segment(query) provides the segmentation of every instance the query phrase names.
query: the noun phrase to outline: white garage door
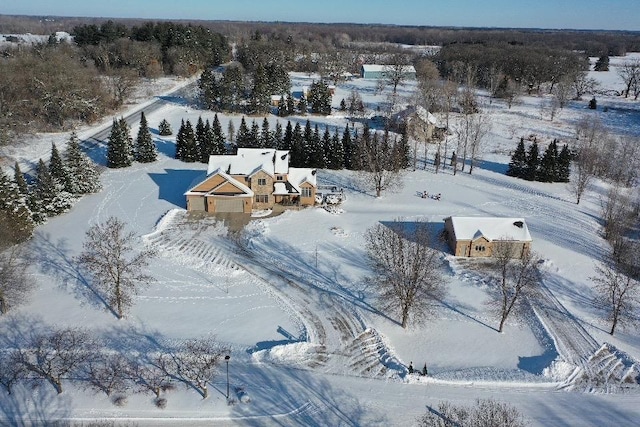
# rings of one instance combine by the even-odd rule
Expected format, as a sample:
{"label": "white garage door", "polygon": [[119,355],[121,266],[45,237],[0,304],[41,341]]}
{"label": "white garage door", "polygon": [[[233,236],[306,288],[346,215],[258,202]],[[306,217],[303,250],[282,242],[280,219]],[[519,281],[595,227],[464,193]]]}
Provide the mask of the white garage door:
{"label": "white garage door", "polygon": [[216,199],[215,203],[216,207],[215,210],[219,213],[236,212],[243,213],[243,199]]}

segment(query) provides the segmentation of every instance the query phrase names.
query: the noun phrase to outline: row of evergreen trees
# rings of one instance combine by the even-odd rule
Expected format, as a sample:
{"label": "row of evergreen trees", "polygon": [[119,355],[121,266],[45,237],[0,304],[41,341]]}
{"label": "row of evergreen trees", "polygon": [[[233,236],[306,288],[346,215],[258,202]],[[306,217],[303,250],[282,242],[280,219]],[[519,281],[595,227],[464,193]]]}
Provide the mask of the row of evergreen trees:
{"label": "row of evergreen trees", "polygon": [[[229,140],[235,141],[227,145],[227,139],[221,128],[220,123],[216,114],[211,124],[199,118],[195,130],[189,120],[183,120],[176,138],[176,158],[186,162],[198,162],[207,163],[209,156],[231,153],[238,148],[271,148],[290,151],[290,166],[295,167],[324,168],[331,169],[359,169],[362,163],[359,159],[358,146],[363,141],[375,140],[378,136],[365,127],[361,136],[347,125],[341,134],[336,127],[332,133],[326,125],[322,132],[317,124],[313,127],[308,119],[303,128],[298,121],[294,126],[289,120],[284,129],[278,120],[273,131],[266,117],[260,127],[254,119],[249,127],[243,116],[235,135],[229,135]],[[409,149],[407,136],[403,135],[399,141],[394,141],[401,149],[406,160],[401,163],[409,165]],[[385,131],[384,140],[390,139],[389,133]]]}
{"label": "row of evergreen trees", "polygon": [[3,227],[10,227],[12,231],[10,239],[15,243],[22,241],[29,237],[33,231],[35,224],[43,223],[48,218],[62,213],[70,209],[76,199],[82,195],[99,191],[101,187],[97,166],[82,152],[77,135],[73,132],[67,143],[65,152],[62,156],[53,143],[48,167],[41,158],[37,165],[35,177],[27,181],[18,164],[15,164],[13,181],[4,172],[0,170],[0,216]]}
{"label": "row of evergreen trees", "polygon": [[562,149],[558,152],[558,141],[554,139],[548,146],[541,158],[539,148],[536,140],[534,140],[527,150],[524,143],[524,138],[521,138],[508,166],[507,175],[532,181],[551,182],[569,182],[570,170],[571,154],[567,144],[563,145]]}
{"label": "row of evergreen trees", "polygon": [[130,134],[130,127],[123,118],[113,120],[107,148],[107,167],[112,168],[120,168],[130,166],[134,160],[143,163],[154,162],[157,158],[157,149],[153,141],[144,112],[141,113],[140,124],[135,144]]}

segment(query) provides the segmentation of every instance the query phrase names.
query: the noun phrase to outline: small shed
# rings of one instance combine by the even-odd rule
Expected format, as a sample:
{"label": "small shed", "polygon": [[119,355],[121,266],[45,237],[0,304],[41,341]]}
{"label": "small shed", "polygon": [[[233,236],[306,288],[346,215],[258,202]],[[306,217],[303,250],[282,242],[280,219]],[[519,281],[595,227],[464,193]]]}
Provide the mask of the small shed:
{"label": "small shed", "polygon": [[448,243],[455,256],[464,257],[489,257],[493,255],[495,249],[501,245],[509,245],[513,258],[520,258],[530,250],[532,239],[524,218],[496,217],[458,217],[452,216],[444,219]]}

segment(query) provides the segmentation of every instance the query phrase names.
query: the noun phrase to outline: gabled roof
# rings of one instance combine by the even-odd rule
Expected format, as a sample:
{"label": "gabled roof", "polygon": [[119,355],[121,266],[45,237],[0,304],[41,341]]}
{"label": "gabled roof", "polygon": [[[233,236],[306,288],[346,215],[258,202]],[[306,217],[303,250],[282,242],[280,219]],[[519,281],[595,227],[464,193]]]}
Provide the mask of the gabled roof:
{"label": "gabled roof", "polygon": [[288,169],[289,153],[287,150],[283,150],[252,148],[239,148],[236,155],[213,155],[209,157],[208,172],[209,176],[214,170],[221,170],[231,175],[241,175],[250,176],[262,170],[272,176],[276,174],[286,174]]}
{"label": "gabled roof", "polygon": [[[365,72],[386,72],[391,68],[395,66],[391,65],[369,64],[363,64],[362,67]],[[415,73],[416,71],[414,65],[403,65],[403,72],[408,73]]]}
{"label": "gabled roof", "polygon": [[217,189],[224,184],[229,183],[237,188],[244,193],[240,196],[253,196],[254,192],[248,187],[228,174],[221,170],[218,169],[209,174],[203,179],[198,180],[195,185],[191,185],[189,190],[183,194],[186,196],[189,195],[202,195],[202,192],[196,192],[192,191],[192,190],[205,182],[212,177],[218,175],[224,178],[225,182],[219,185],[215,188],[206,193],[206,195],[215,194]]}
{"label": "gabled roof", "polygon": [[305,168],[289,168],[288,181],[297,192],[300,193],[301,185],[307,182],[316,188],[317,179],[316,178],[317,174],[315,169]]}
{"label": "gabled roof", "polygon": [[451,221],[456,239],[461,240],[469,240],[473,241],[483,237],[490,241],[501,240],[526,241],[532,241],[526,222],[523,218],[485,217],[455,217],[453,216],[445,219]]}

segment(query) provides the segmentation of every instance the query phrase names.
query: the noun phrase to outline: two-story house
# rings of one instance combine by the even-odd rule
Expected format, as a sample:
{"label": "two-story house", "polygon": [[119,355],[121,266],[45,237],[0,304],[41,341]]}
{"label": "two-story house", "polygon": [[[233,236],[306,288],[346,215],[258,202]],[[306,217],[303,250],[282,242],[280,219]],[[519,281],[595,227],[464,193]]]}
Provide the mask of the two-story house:
{"label": "two-story house", "polygon": [[206,176],[198,180],[185,194],[188,211],[204,211],[214,213],[227,213],[231,212],[250,213],[254,210],[271,209],[275,204],[288,205],[310,206],[315,203],[316,183],[316,169],[289,167],[289,151],[283,150],[252,148],[239,148],[236,155],[218,155],[210,156]]}

